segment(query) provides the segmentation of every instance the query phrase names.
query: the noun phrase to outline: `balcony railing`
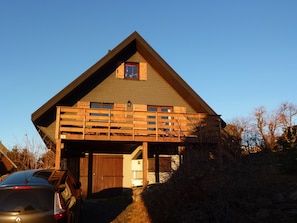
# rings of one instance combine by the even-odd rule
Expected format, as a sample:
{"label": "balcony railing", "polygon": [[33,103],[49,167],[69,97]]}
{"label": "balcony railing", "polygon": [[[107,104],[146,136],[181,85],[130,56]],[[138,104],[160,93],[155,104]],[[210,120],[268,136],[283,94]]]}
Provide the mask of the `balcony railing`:
{"label": "balcony railing", "polygon": [[159,142],[182,142],[188,140],[208,143],[217,141],[219,136],[220,126],[220,117],[216,115],[212,116],[202,113],[186,113],[135,111],[104,109],[84,108],[64,107],[57,107],[56,124],[56,138],[66,140],[99,140],[122,141],[136,141]]}

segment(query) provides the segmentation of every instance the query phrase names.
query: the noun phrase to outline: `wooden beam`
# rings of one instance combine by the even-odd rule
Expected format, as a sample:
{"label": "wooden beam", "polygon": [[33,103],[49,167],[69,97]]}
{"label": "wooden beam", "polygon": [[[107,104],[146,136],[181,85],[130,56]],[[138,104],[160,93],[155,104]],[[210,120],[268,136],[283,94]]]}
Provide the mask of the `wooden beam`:
{"label": "wooden beam", "polygon": [[57,140],[56,138],[56,149],[55,164],[55,169],[58,170],[60,169],[61,157],[61,143],[62,145],[61,140],[59,137]]}
{"label": "wooden beam", "polygon": [[143,142],[143,149],[142,153],[143,163],[143,189],[146,189],[147,185],[148,177],[148,142]]}
{"label": "wooden beam", "polygon": [[155,154],[155,181],[156,183],[160,183],[160,177],[159,173],[160,169],[159,164],[160,166],[159,161],[159,153],[158,149],[160,148],[158,148]]}
{"label": "wooden beam", "polygon": [[218,143],[217,142],[218,157],[219,163],[218,165],[220,170],[223,170],[223,156],[222,147],[223,149],[222,144],[222,131],[221,120],[220,118],[218,119],[219,125],[218,141],[217,139]]}
{"label": "wooden beam", "polygon": [[56,118],[56,124],[55,137],[56,139],[60,138],[60,122],[61,116],[60,118],[61,114],[61,107],[57,107]]}

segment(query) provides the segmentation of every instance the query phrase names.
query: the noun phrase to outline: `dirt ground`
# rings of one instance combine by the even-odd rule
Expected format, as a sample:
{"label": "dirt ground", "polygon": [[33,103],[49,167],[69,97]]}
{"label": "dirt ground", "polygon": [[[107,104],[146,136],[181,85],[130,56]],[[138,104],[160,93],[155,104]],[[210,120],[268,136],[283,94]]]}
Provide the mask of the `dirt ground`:
{"label": "dirt ground", "polygon": [[141,223],[139,222],[146,223],[151,223],[151,218],[150,220],[149,214],[145,205],[145,204],[141,198],[139,197],[130,204],[116,219],[111,222],[114,223]]}

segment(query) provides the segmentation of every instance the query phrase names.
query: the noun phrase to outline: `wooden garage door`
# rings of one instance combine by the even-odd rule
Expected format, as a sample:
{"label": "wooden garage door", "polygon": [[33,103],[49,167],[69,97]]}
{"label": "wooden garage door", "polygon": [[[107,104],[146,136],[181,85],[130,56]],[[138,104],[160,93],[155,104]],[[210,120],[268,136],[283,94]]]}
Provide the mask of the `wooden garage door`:
{"label": "wooden garage door", "polygon": [[122,187],[123,185],[123,156],[121,155],[95,155],[94,153],[93,160],[93,166],[92,193],[95,193],[105,189],[110,188]]}

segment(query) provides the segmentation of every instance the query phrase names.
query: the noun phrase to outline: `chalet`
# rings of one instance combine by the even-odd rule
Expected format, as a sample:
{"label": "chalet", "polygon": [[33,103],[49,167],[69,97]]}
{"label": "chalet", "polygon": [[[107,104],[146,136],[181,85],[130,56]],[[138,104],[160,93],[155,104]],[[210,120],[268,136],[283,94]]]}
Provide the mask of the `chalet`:
{"label": "chalet", "polygon": [[165,181],[172,170],[178,168],[183,158],[182,153],[188,147],[198,144],[215,145],[219,150],[220,132],[223,122],[220,117],[158,54],[138,33],[134,32],[101,59],[53,97],[32,114],[32,121],[41,137],[48,148],[56,152],[56,168],[68,168],[78,177],[82,183],[84,194],[95,193],[107,188],[122,187],[131,187],[135,185],[144,185]]}

